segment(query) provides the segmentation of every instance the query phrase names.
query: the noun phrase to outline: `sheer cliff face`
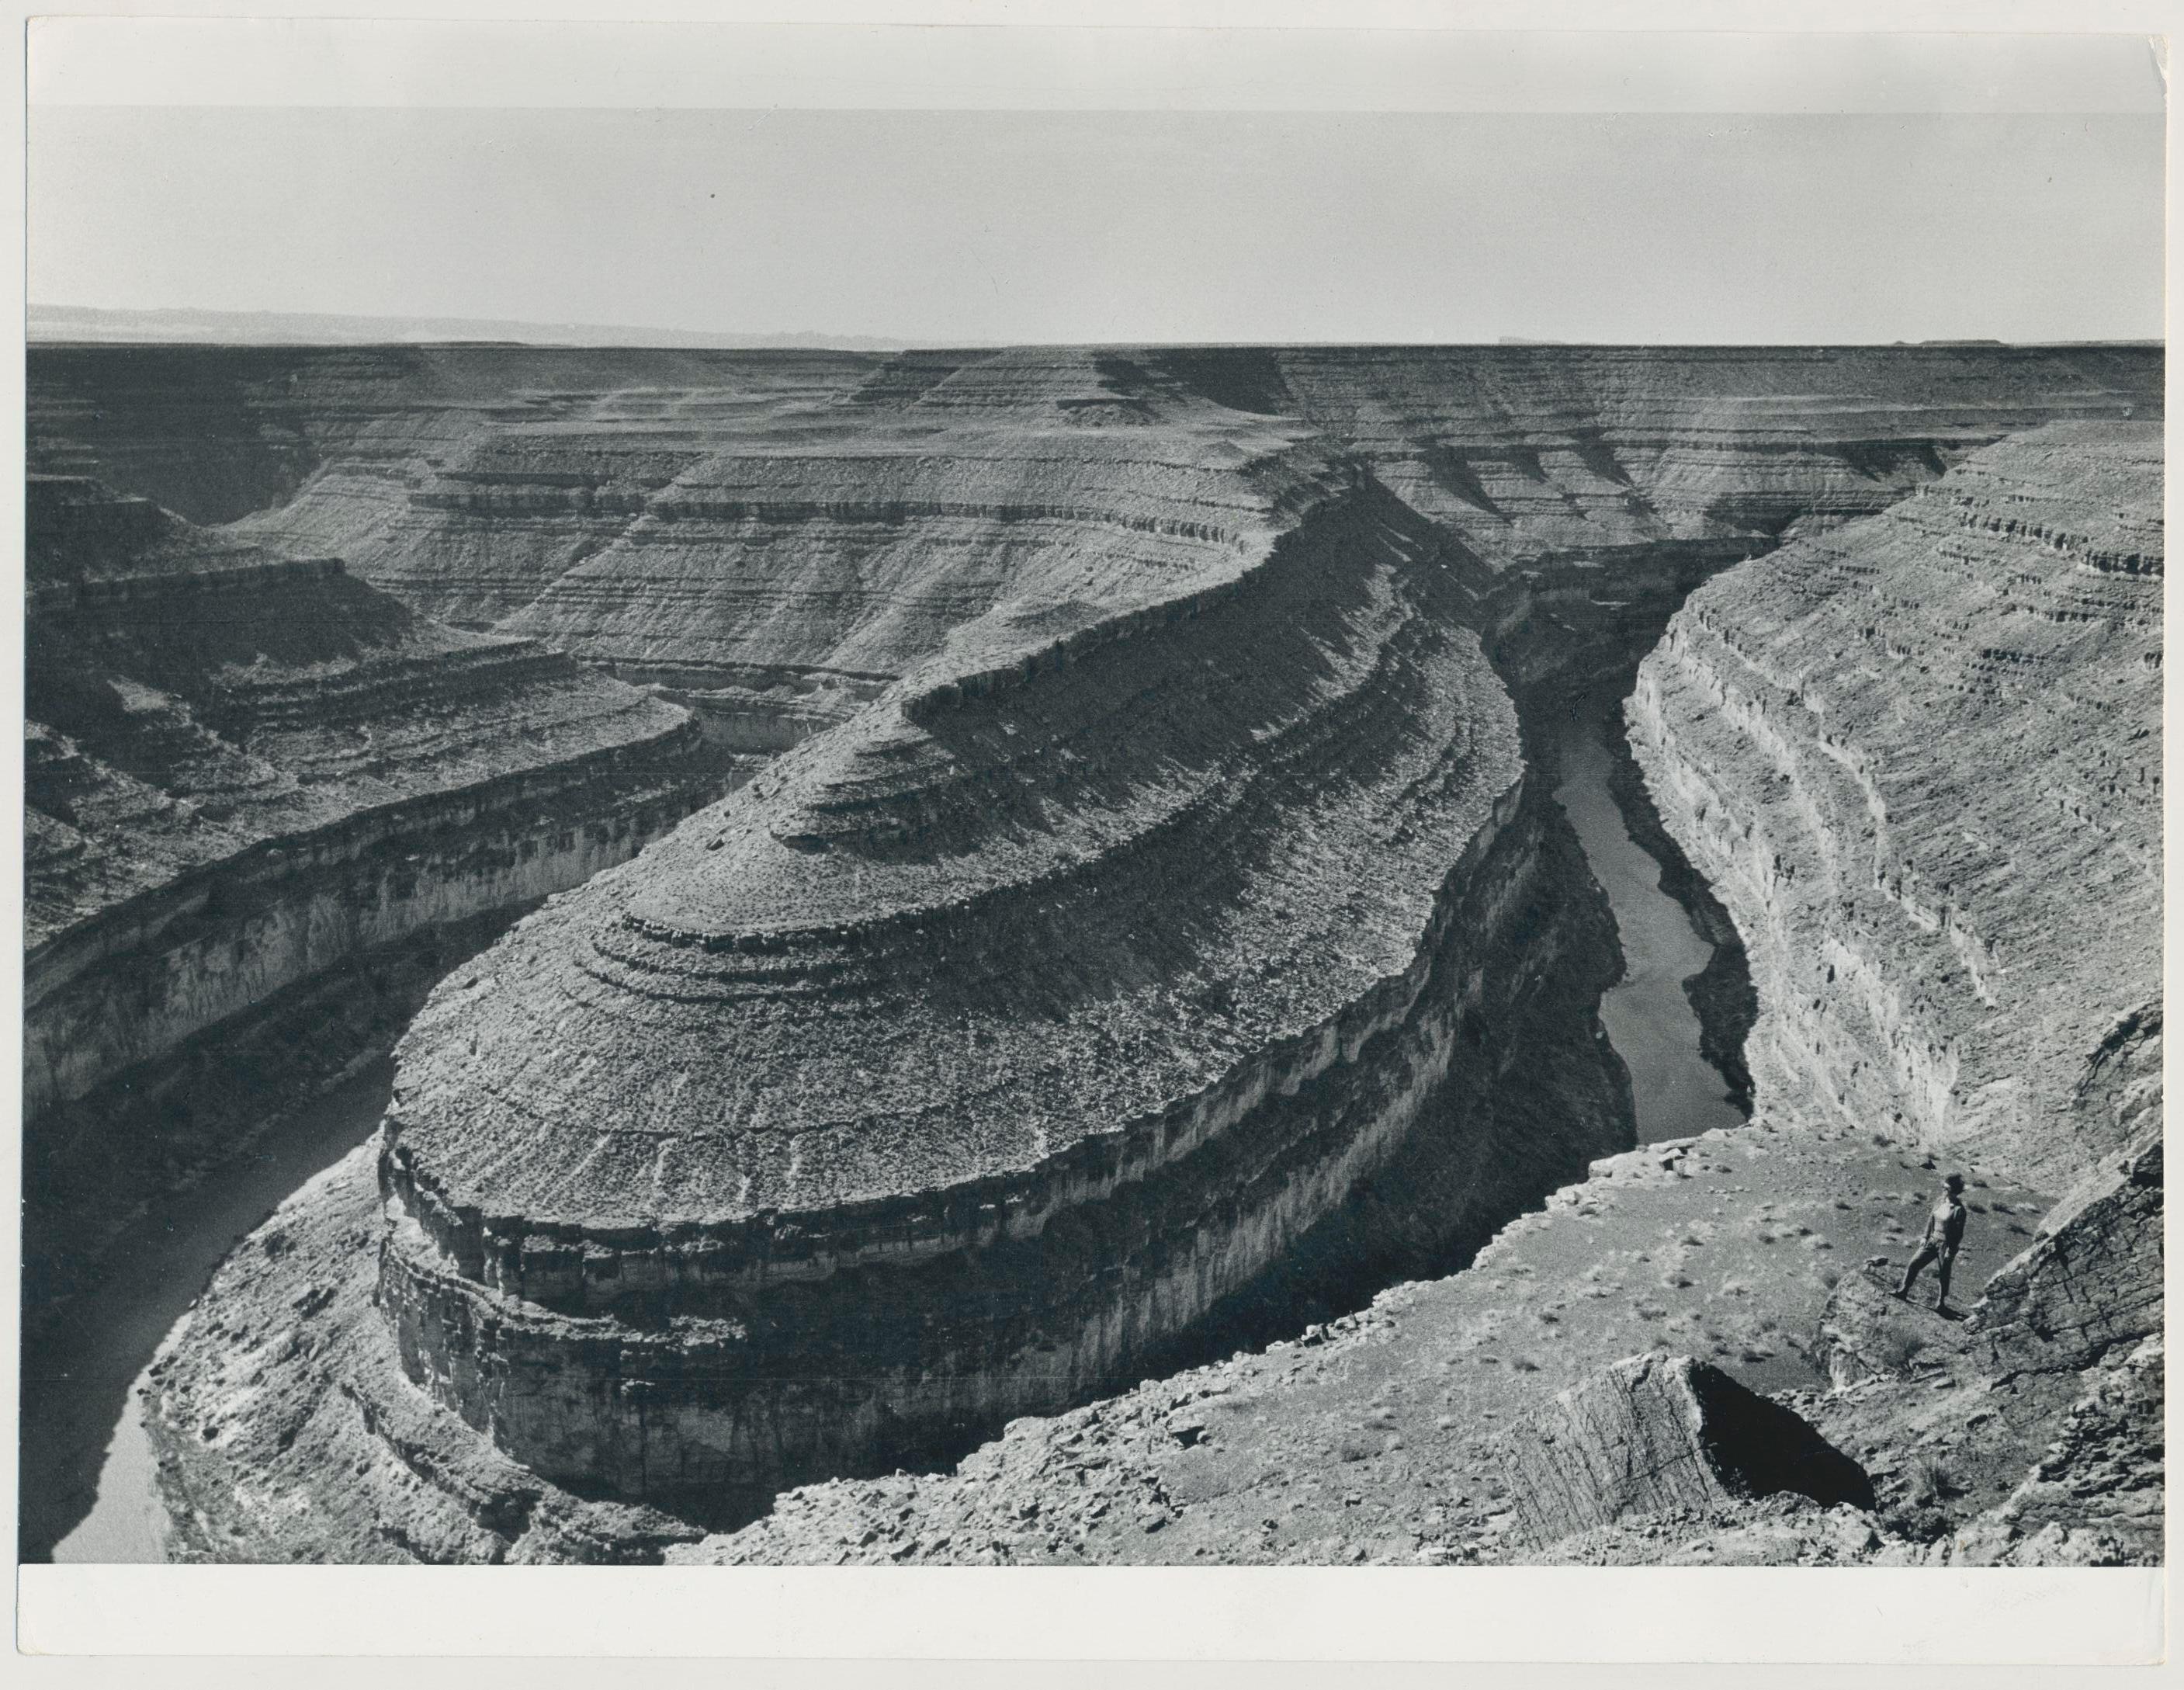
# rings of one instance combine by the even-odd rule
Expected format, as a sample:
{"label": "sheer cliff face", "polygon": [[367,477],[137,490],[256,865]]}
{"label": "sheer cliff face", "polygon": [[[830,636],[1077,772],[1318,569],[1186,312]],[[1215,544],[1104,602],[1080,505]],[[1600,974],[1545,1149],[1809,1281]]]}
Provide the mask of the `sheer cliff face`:
{"label": "sheer cliff face", "polygon": [[1669,824],[1729,907],[1747,940],[1763,1012],[1748,1051],[1763,1107],[1897,1133],[2029,1176],[2064,1180],[2124,1141],[2157,1107],[2159,1038],[2161,584],[2160,430],[2153,425],[2053,425],[1986,449],[1882,516],[1745,565],[1696,594],[1644,667],[1630,709],[1633,745]]}
{"label": "sheer cliff face", "polygon": [[337,561],[277,556],[80,481],[34,484],[27,677],[27,1093],[31,1111],[73,1096],[354,950],[568,883],[613,859],[611,844],[562,836],[600,822],[622,839],[679,813],[671,795],[695,736],[683,712],[521,639],[455,633],[349,577]]}

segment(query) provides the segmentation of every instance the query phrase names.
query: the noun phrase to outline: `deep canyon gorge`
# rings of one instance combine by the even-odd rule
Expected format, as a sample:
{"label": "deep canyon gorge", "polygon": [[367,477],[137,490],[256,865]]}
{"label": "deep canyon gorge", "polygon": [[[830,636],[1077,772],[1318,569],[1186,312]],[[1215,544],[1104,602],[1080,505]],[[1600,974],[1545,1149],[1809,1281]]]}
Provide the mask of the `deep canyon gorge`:
{"label": "deep canyon gorge", "polygon": [[[254,1560],[2120,1562],[2160,1559],[2160,350],[2147,347],[1030,349],[900,354],[48,346],[30,359],[25,1345],[54,1375],[195,1191],[212,1209],[329,1091],[393,1063],[370,1141],[280,1164],[309,1178],[222,1261],[146,1372],[136,1486],[176,1559]],[[1884,1294],[1944,1169],[1972,1178],[1958,1322]],[[84,1463],[25,1510],[26,1547],[53,1548],[89,1505]],[[1664,1448],[1641,1495],[1611,1471],[1633,1444]],[[25,1424],[74,1397],[25,1366]]]}

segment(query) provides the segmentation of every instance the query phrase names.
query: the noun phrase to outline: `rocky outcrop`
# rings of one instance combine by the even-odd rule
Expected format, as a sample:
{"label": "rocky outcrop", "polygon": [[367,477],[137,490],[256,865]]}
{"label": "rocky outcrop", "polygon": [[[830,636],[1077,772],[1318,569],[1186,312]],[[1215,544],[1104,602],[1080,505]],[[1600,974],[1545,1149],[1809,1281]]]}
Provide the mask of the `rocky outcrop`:
{"label": "rocky outcrop", "polygon": [[1830,1445],[1793,1412],[1747,1389],[1719,1369],[1688,1358],[1655,1353],[1615,1364],[1555,1397],[1508,1439],[1505,1455],[1518,1536],[1538,1547],[1635,1515],[1713,1513],[1734,1503],[1793,1491],[1823,1505],[1873,1506],[1872,1483],[1855,1461]]}
{"label": "rocky outcrop", "polygon": [[383,1389],[384,1380],[398,1375],[391,1332],[372,1306],[372,1277],[354,1269],[376,1248],[382,1224],[372,1167],[377,1146],[363,1147],[307,1185],[223,1264],[207,1297],[153,1366],[151,1385],[175,1409],[177,1392],[192,1410],[190,1443],[162,1454],[155,1477],[170,1521],[168,1553],[175,1560],[499,1563],[657,1560],[667,1545],[694,1537],[693,1528],[650,1510],[584,1500],[538,1480],[415,1393]]}
{"label": "rocky outcrop", "polygon": [[[683,712],[582,671],[534,644],[441,629],[348,576],[337,561],[274,557],[220,539],[199,548],[187,526],[158,515],[138,572],[125,558],[58,549],[33,556],[27,689],[26,1107],[34,1116],[332,963],[415,930],[551,892],[630,852],[709,790],[693,765],[697,735]],[[78,488],[71,522],[47,529],[58,542],[89,527],[109,502]]]}
{"label": "rocky outcrop", "polygon": [[2164,1343],[2158,1333],[2088,1373],[2086,1395],[2070,1408],[2038,1463],[2003,1503],[1961,1533],[1961,1559],[1980,1565],[2150,1565],[2164,1561],[2165,1475]]}
{"label": "rocky outcrop", "polygon": [[2121,1158],[2095,1171],[2063,1198],[2042,1222],[2035,1243],[1989,1281],[1970,1326],[1973,1341],[1997,1369],[2085,1369],[2161,1332],[2163,1308],[2163,1146],[2159,1125]]}
{"label": "rocky outcrop", "polygon": [[[1912,1376],[1959,1359],[1968,1348],[1964,1330],[1934,1308],[1894,1296],[1898,1264],[1884,1259],[1841,1280],[1830,1299],[1817,1334],[1819,1348],[1832,1385],[1840,1390],[1870,1379],[1892,1380]],[[1966,1300],[1969,1288],[1958,1284],[1952,1288],[1959,1302]]]}

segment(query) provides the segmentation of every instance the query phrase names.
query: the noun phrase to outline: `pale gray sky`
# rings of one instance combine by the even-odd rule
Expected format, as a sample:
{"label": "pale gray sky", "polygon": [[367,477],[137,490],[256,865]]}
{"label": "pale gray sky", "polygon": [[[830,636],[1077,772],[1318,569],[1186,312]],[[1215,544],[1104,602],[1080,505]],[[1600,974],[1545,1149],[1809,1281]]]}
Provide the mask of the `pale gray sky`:
{"label": "pale gray sky", "polygon": [[[644,109],[622,76],[610,109],[586,107],[582,53],[497,91],[532,107],[463,108],[413,40],[320,64],[379,66],[370,86],[280,74],[162,84],[176,53],[53,55],[31,117],[30,298],[42,304],[354,313],[610,323],[758,334],[809,330],[925,342],[1212,340],[1834,341],[2144,337],[2161,333],[2163,135],[2159,86],[2141,43],[1997,49],[1967,36],[1919,58],[1897,46],[1891,75],[1776,42],[1730,72],[1651,42],[1658,74],[1618,81],[1598,40],[1576,54],[1520,36],[1508,52],[1462,60],[1507,74],[1418,77],[1422,49],[1330,39],[1323,56],[1357,104],[1503,103],[1532,109],[1294,111],[1235,109],[1316,86],[1295,68],[1202,76],[1154,93],[1230,109],[700,109],[682,53],[648,50],[672,109]],[[308,86],[316,106],[78,103],[103,98],[269,99]],[[1148,86],[1142,65],[1134,83],[1093,76],[1061,106],[1124,103]],[[958,105],[990,105],[1023,84],[991,73],[950,93]],[[892,84],[787,79],[811,105]],[[2058,87],[2089,111],[1982,108],[2052,104]],[[1774,103],[1772,113],[1728,110],[1741,93]],[[1686,109],[1613,112],[1626,99]]]}

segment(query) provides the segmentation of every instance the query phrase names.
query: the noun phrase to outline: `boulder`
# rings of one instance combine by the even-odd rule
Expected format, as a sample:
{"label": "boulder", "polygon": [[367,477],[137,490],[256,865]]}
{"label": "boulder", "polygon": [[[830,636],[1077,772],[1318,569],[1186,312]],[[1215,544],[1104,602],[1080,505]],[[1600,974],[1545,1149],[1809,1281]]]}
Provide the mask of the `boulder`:
{"label": "boulder", "polygon": [[2033,1244],[1995,1274],[1967,1324],[1990,1365],[2005,1372],[2081,1369],[2163,1330],[2163,1146],[2158,1124],[2066,1194],[2044,1219]]}
{"label": "boulder", "polygon": [[1856,1461],[1830,1444],[1798,1414],[1747,1389],[1719,1369],[1693,1358],[1655,1353],[1632,1358],[1597,1371],[1546,1403],[1532,1423],[1511,1435],[1503,1449],[1515,1509],[1514,1531],[1536,1548],[1635,1514],[1710,1514],[1746,1501],[1791,1491],[1829,1507],[1841,1503],[1867,1509],[1875,1503],[1871,1481]]}
{"label": "boulder", "polygon": [[[1822,1317],[1818,1357],[1837,1390],[1871,1378],[1901,1377],[1947,1364],[1968,1347],[1963,1324],[1939,1314],[1929,1302],[1895,1297],[1894,1286],[1901,1265],[1882,1258],[1878,1266],[1846,1275],[1832,1292]],[[1931,1296],[1935,1282],[1930,1274],[1921,1290]]]}

